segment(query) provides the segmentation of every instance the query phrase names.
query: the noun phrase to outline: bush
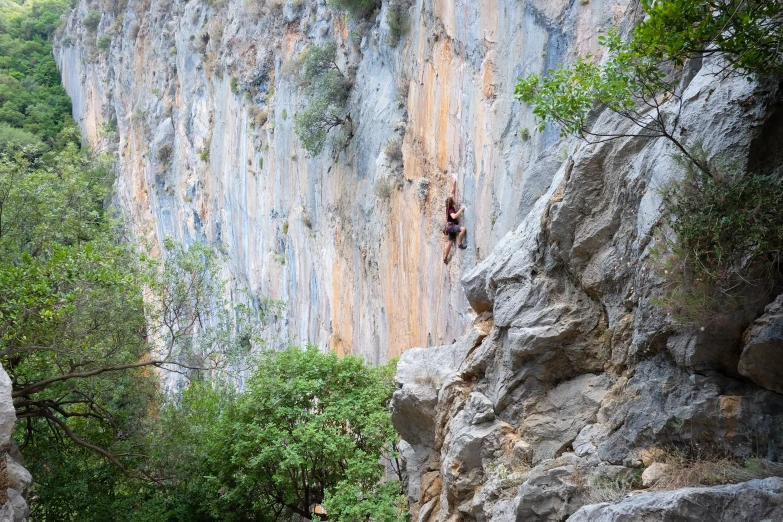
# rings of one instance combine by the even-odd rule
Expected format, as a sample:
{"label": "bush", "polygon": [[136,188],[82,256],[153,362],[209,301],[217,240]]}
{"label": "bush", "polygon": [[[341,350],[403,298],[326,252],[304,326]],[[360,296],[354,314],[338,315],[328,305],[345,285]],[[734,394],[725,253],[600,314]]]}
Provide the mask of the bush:
{"label": "bush", "polygon": [[239,88],[238,79],[234,77],[233,76],[230,80],[230,88],[232,92],[232,93],[237,94],[239,93]]}
{"label": "bush", "polygon": [[88,31],[93,32],[97,31],[99,25],[102,17],[100,12],[96,10],[90,10],[83,20],[83,24]]}
{"label": "bush", "polygon": [[353,19],[360,19],[369,17],[380,5],[380,0],[328,0],[328,5],[334,8],[348,13]]}
{"label": "bush", "polygon": [[397,139],[392,139],[387,142],[384,148],[384,152],[389,160],[394,163],[399,163],[403,161],[402,144],[401,140]]}
{"label": "bush", "polygon": [[772,177],[760,175],[737,176],[717,175],[711,178],[690,169],[686,178],[663,189],[664,208],[663,219],[673,233],[673,238],[662,241],[662,246],[654,252],[660,270],[668,281],[667,294],[657,303],[672,309],[680,320],[686,322],[699,322],[707,315],[727,309],[750,287],[762,292],[769,290],[775,283],[783,245],[783,186]]}
{"label": "bush", "polygon": [[106,35],[101,37],[98,41],[97,46],[99,50],[104,51],[108,50],[111,46],[112,38],[111,36]]}
{"label": "bush", "polygon": [[173,155],[173,147],[169,144],[164,144],[157,150],[156,156],[159,162],[164,165],[168,165]]}
{"label": "bush", "polygon": [[376,182],[375,186],[375,190],[376,194],[379,199],[388,199],[391,197],[392,189],[392,185],[387,178],[379,178]]}
{"label": "bush", "polygon": [[386,21],[389,26],[390,30],[388,41],[389,46],[393,48],[397,47],[402,36],[406,34],[410,28],[410,24],[407,12],[407,7],[398,3],[394,3],[389,8],[387,14]]}

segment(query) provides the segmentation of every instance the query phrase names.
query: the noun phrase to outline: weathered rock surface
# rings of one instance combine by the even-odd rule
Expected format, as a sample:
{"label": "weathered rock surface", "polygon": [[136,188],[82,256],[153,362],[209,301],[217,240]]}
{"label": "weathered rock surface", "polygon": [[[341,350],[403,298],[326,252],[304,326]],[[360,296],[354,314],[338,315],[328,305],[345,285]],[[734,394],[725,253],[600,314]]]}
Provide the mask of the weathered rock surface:
{"label": "weathered rock surface", "polygon": [[[764,316],[756,320],[773,296],[759,294],[731,313],[694,332],[677,333],[669,317],[652,303],[662,285],[649,258],[661,204],[659,188],[679,174],[669,143],[622,139],[594,145],[563,142],[567,154],[557,170],[547,166],[553,181],[515,231],[500,239],[492,254],[462,277],[467,299],[476,310],[492,314],[493,325],[483,339],[436,349],[418,349],[402,354],[397,382],[409,383],[422,368],[442,358],[444,371],[430,390],[413,397],[404,383],[393,399],[394,412],[412,411],[425,404],[411,436],[418,442],[409,456],[443,479],[439,498],[412,493],[409,498],[422,521],[562,521],[572,515],[572,520],[677,520],[677,509],[689,520],[732,520],[720,513],[757,514],[764,520],[764,508],[754,511],[750,502],[727,508],[731,491],[755,491],[759,505],[775,506],[771,486],[754,485],[638,495],[615,506],[581,507],[591,501],[594,484],[638,488],[656,482],[662,470],[655,457],[675,448],[707,448],[720,454],[740,458],[755,456],[778,461],[783,450],[783,395],[774,392],[773,378],[760,374],[761,363],[777,348],[780,305],[771,305]],[[751,141],[764,138],[757,132],[777,94],[736,79],[717,82],[707,66],[689,77],[681,118],[693,140],[707,144],[706,150],[748,159]],[[629,123],[605,112],[597,121],[616,130]],[[688,506],[689,499],[705,500],[696,509]],[[752,378],[764,388],[743,378],[741,373]],[[752,97],[756,105],[740,103]]]}
{"label": "weathered rock surface", "polygon": [[745,334],[745,342],[739,362],[739,372],[743,375],[752,379],[756,384],[770,390],[783,394],[783,295],[776,297],[774,302],[767,306],[763,315],[755,321]]}
{"label": "weathered rock surface", "polygon": [[[536,133],[533,112],[512,97],[517,76],[548,69],[575,52],[596,54],[600,32],[623,22],[630,0],[591,0],[588,4],[561,0],[403,0],[410,27],[396,48],[389,46],[388,0],[368,22],[354,22],[329,7],[325,0],[230,0],[215,2],[176,0],[131,0],[104,11],[97,32],[86,31],[81,22],[92,4],[78,0],[54,49],[78,121],[92,145],[119,153],[118,203],[129,213],[134,229],[158,245],[168,236],[187,244],[200,239],[220,246],[228,258],[227,270],[256,306],[263,296],[287,301],[281,342],[312,343],[380,363],[413,346],[444,345],[458,337],[472,320],[459,279],[462,272],[487,256],[502,237],[514,229],[546,190],[562,162],[557,128]],[[307,45],[336,40],[339,66],[354,80],[349,107],[354,126],[348,147],[309,158],[294,133],[294,118],[307,101],[289,71],[292,62]],[[442,263],[444,203],[451,171],[458,174],[459,200],[467,205],[468,250],[456,252],[448,266]],[[385,151],[387,143],[401,141],[403,161],[390,161]],[[95,39],[112,34],[110,50],[98,53]],[[173,147],[170,162],[162,162],[156,154],[165,144]],[[390,191],[376,190],[384,182],[392,187]]]}
{"label": "weathered rock surface", "polygon": [[653,522],[666,521],[689,522],[731,522],[748,521],[771,522],[783,519],[783,478],[770,478],[762,480],[753,480],[745,483],[707,488],[687,488],[673,491],[650,493],[644,493],[630,497],[617,504],[602,504],[585,506],[569,518],[567,522]]}
{"label": "weathered rock surface", "polygon": [[[89,2],[79,0],[55,49],[77,119],[92,144],[119,153],[118,203],[128,212],[136,230],[158,243],[169,236],[187,243],[200,239],[223,246],[236,288],[250,289],[250,302],[260,306],[262,296],[287,300],[283,341],[309,342],[378,362],[401,353],[391,416],[401,437],[413,521],[554,521],[612,512],[608,506],[586,508],[590,480],[629,482],[661,447],[710,447],[736,457],[781,458],[783,414],[779,361],[781,303],[762,311],[774,296],[762,293],[701,329],[677,333],[670,317],[654,304],[664,284],[650,259],[660,228],[661,187],[684,174],[667,140],[623,138],[594,144],[559,139],[557,127],[530,134],[535,122],[530,109],[513,100],[513,85],[520,74],[543,72],[576,53],[594,53],[598,36],[612,26],[628,27],[638,14],[629,0],[477,0],[418,0],[407,3],[411,29],[395,50],[387,44],[389,2],[367,23],[349,22],[321,0],[259,2],[129,1],[122,12],[105,11],[96,35],[80,27]],[[778,161],[774,146],[762,146],[780,133],[779,87],[714,76],[717,65],[708,60],[684,66],[682,106],[670,99],[661,110],[678,114],[682,140],[703,146],[708,159],[742,168]],[[331,37],[338,43],[338,62],[354,82],[349,106],[355,127],[348,145],[315,158],[307,157],[294,133],[293,119],[307,101],[288,71],[293,60],[303,48]],[[457,171],[471,249],[458,252],[447,267],[442,261],[443,203],[451,170]],[[616,134],[637,132],[632,123],[610,112],[594,113],[595,124]],[[114,30],[110,54],[96,53],[94,39]],[[725,507],[719,495],[702,507],[701,520],[718,519],[711,510]],[[690,492],[637,496],[617,506],[650,498],[687,499]],[[402,142],[402,163],[385,151],[391,139]],[[172,145],[171,163],[160,161],[157,150]],[[102,125],[117,118],[114,138]],[[687,501],[672,500],[672,511]]]}
{"label": "weathered rock surface", "polygon": [[26,501],[28,490],[32,483],[32,478],[29,472],[18,462],[12,457],[13,449],[12,435],[16,419],[12,398],[12,383],[8,375],[0,364],[0,522],[23,522],[29,519],[29,508]]}

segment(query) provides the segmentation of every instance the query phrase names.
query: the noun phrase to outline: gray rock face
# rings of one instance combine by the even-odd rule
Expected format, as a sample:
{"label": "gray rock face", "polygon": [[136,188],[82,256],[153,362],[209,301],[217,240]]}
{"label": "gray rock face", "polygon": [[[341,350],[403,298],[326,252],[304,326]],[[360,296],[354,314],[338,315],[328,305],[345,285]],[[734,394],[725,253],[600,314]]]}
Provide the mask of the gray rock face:
{"label": "gray rock face", "polygon": [[[549,70],[574,55],[596,53],[598,35],[610,27],[633,24],[636,3],[625,0],[462,0],[409,2],[410,31],[393,50],[388,44],[387,1],[376,18],[358,26],[319,0],[272,2],[229,0],[221,7],[182,0],[129,3],[122,13],[105,13],[99,35],[121,19],[110,55],[91,57],[95,36],[80,26],[89,4],[79,0],[54,50],[77,118],[92,146],[119,152],[118,202],[153,244],[171,236],[185,243],[201,239],[221,246],[228,256],[226,271],[254,295],[287,300],[283,337],[380,362],[401,354],[391,417],[401,437],[413,521],[562,521],[590,499],[584,493],[586,480],[627,480],[643,464],[638,452],[667,445],[725,444],[730,455],[781,458],[783,415],[777,368],[764,362],[775,354],[777,310],[753,324],[769,300],[767,295],[696,333],[673,334],[672,320],[654,304],[664,285],[649,257],[658,240],[662,187],[684,174],[667,140],[623,138],[594,144],[558,139],[558,128],[533,133],[534,115],[511,95],[517,77]],[[715,79],[716,63],[687,63],[679,123],[688,145],[701,144],[709,159],[742,167],[771,160],[750,155],[753,143],[763,142],[781,93],[739,78]],[[302,150],[294,131],[294,117],[308,102],[288,70],[300,50],[329,38],[337,41],[339,65],[353,78],[351,142],[312,159]],[[469,250],[456,252],[448,267],[442,263],[443,204],[452,170],[457,172],[460,203],[466,203]],[[639,131],[632,123],[608,111],[593,115],[596,126],[620,135]],[[117,142],[106,140],[100,128],[116,115]],[[401,142],[402,161],[392,159],[385,149],[392,140]],[[171,163],[165,166],[155,152],[171,144]],[[670,99],[661,110],[678,113],[679,103]]]}
{"label": "gray rock face", "polygon": [[[623,139],[594,145],[560,142],[564,158],[556,169],[543,156],[540,170],[552,173],[552,182],[515,230],[500,239],[492,254],[462,276],[464,291],[474,310],[493,314],[490,328],[483,339],[435,349],[417,349],[402,354],[397,378],[401,386],[394,398],[394,412],[409,411],[417,426],[401,430],[401,436],[416,443],[414,463],[426,461],[426,472],[441,478],[439,497],[417,491],[409,497],[420,521],[494,521],[633,520],[678,520],[677,509],[695,520],[733,520],[720,513],[766,515],[747,506],[728,509],[727,498],[719,488],[639,495],[613,506],[580,508],[591,501],[591,484],[641,484],[642,467],[651,465],[650,452],[684,448],[705,448],[739,458],[756,456],[778,461],[783,451],[783,395],[774,392],[775,363],[768,365],[771,375],[761,376],[762,361],[776,350],[783,308],[777,303],[755,322],[770,296],[756,296],[732,313],[693,333],[677,334],[671,320],[653,303],[663,284],[649,258],[661,203],[658,189],[681,173],[666,142]],[[707,66],[702,70],[691,69],[681,117],[693,140],[711,144],[707,151],[730,151],[734,158],[747,159],[756,124],[764,121],[771,98],[759,98],[750,83],[732,79],[716,83]],[[435,387],[425,391],[408,384],[436,359],[445,361]],[[619,130],[629,123],[606,112],[598,116],[597,123]],[[773,490],[765,486],[752,493],[769,506]],[[742,378],[741,373],[765,384],[767,390]],[[652,484],[655,466],[647,472],[646,481]],[[689,499],[699,499],[698,509],[687,506]],[[751,95],[759,105],[742,105]]]}
{"label": "gray rock face", "polygon": [[[412,347],[447,344],[462,333],[472,320],[459,278],[520,223],[547,190],[562,161],[556,129],[536,133],[533,112],[511,96],[518,76],[548,69],[574,54],[601,54],[596,38],[603,29],[623,23],[630,0],[590,0],[589,5],[560,0],[406,0],[409,27],[396,47],[389,46],[388,10],[392,2],[380,2],[378,15],[367,21],[352,21],[323,0],[192,2],[185,0],[131,0],[121,9],[105,11],[96,36],[80,24],[91,6],[80,0],[69,14],[55,53],[76,118],[92,147],[118,152],[117,201],[151,245],[170,237],[188,245],[197,239],[218,245],[227,255],[227,266],[237,289],[247,289],[253,298],[268,297],[287,301],[279,342],[308,342],[380,363]],[[291,73],[294,58],[307,46],[331,39],[338,45],[338,65],[353,79],[349,105],[352,123],[349,143],[331,146],[317,157],[309,157],[295,133],[295,117],[309,101]],[[468,205],[462,224],[467,227],[469,249],[455,252],[448,266],[442,264],[444,205],[451,171],[458,175],[458,202]],[[111,53],[94,53],[94,37],[113,35]],[[389,162],[385,150],[389,142],[401,142],[402,161]],[[165,144],[172,147],[171,161],[165,164],[156,155]],[[102,133],[104,123],[116,118],[117,134]],[[472,298],[476,313],[488,309],[486,297],[483,308]]]}
{"label": "gray rock face", "polygon": [[767,306],[763,315],[755,321],[745,334],[745,342],[739,362],[739,372],[764,388],[783,394],[783,295],[776,297],[774,302]]}
{"label": "gray rock face", "polygon": [[12,448],[13,442],[11,438],[16,420],[15,410],[11,396],[12,386],[9,376],[0,364],[0,483],[5,490],[0,492],[0,522],[23,522],[29,519],[29,508],[26,501],[26,496],[32,481],[30,473],[18,462],[12,457],[13,453],[19,454]]}
{"label": "gray rock face", "polygon": [[770,522],[783,520],[783,478],[771,478],[762,480],[754,480],[741,484],[703,488],[688,488],[668,492],[644,493],[630,497],[615,505],[605,504],[586,506],[568,518],[568,522],[653,522],[666,521],[689,522],[732,522],[747,521]]}

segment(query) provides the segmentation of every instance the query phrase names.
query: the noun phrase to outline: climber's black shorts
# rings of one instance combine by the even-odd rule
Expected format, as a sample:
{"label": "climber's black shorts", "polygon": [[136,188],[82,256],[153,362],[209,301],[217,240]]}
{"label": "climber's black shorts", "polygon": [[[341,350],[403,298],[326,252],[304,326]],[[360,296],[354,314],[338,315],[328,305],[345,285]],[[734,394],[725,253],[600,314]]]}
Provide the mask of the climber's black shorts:
{"label": "climber's black shorts", "polygon": [[461,227],[459,224],[448,224],[446,228],[446,231],[450,240],[452,241],[456,240],[458,234],[459,234]]}

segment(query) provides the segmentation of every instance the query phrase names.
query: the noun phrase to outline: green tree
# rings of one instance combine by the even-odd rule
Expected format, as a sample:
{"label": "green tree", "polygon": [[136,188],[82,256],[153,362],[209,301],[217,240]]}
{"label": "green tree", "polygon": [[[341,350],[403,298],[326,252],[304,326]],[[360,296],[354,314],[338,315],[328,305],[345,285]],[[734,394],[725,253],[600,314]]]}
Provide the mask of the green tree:
{"label": "green tree", "polygon": [[320,353],[314,346],[304,350],[290,348],[281,352],[267,352],[261,355],[245,392],[221,419],[215,453],[211,457],[215,472],[215,508],[221,513],[233,513],[225,520],[279,520],[296,515],[310,519],[316,505],[325,505],[329,520],[395,522],[404,520],[400,483],[394,480],[382,485],[383,468],[381,457],[386,454],[394,462],[393,450],[396,438],[387,408],[394,388],[392,383],[393,367],[372,368],[356,357]]}
{"label": "green tree", "polygon": [[352,122],[346,108],[351,87],[351,83],[342,72],[336,62],[337,47],[333,41],[320,46],[312,45],[300,55],[294,65],[296,79],[309,97],[308,106],[294,117],[295,131],[308,153],[314,156],[320,154],[326,145],[331,131]]}
{"label": "green tree", "polygon": [[778,2],[766,0],[642,0],[641,5],[649,17],[635,29],[633,41],[634,49],[678,65],[693,57],[719,55],[725,60],[727,69],[740,70],[748,74],[774,76],[783,72],[783,54],[780,49],[783,38],[783,6]]}
{"label": "green tree", "polygon": [[[531,104],[542,129],[548,121],[558,124],[563,135],[575,134],[592,141],[630,136],[668,139],[707,176],[711,175],[708,167],[691,153],[694,144],[687,143],[678,133],[682,98],[678,69],[687,60],[716,54],[724,58],[727,70],[762,76],[779,73],[783,68],[783,4],[761,0],[738,2],[732,0],[643,0],[642,5],[648,17],[635,28],[627,41],[623,41],[615,30],[599,40],[607,49],[608,57],[602,64],[596,64],[592,57],[580,58],[571,66],[561,66],[545,75],[533,74],[519,80],[515,90],[516,99]],[[588,116],[596,108],[606,108],[623,116],[636,126],[637,132],[623,133],[595,127]]]}

